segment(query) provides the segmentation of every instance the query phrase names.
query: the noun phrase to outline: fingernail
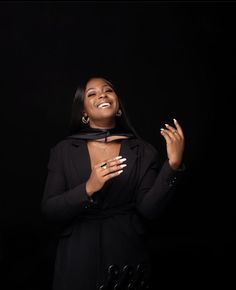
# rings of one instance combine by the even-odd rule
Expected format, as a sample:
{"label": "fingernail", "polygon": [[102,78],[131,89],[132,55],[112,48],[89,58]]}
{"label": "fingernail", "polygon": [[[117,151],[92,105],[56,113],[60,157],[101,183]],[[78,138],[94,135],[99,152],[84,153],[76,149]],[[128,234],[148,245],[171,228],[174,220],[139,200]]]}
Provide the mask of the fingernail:
{"label": "fingernail", "polygon": [[166,124],[164,125],[167,127],[170,125]]}
{"label": "fingernail", "polygon": [[174,118],[173,119],[173,120],[176,124],[177,120]]}
{"label": "fingernail", "polygon": [[127,164],[124,164],[120,165],[120,168],[123,168],[127,166]]}
{"label": "fingernail", "polygon": [[119,172],[118,170],[118,174],[122,173],[123,171],[124,170],[120,170]]}
{"label": "fingernail", "polygon": [[120,162],[123,162],[127,160],[126,158],[122,158],[124,159],[120,159]]}
{"label": "fingernail", "polygon": [[164,129],[165,128],[161,128],[160,131],[163,131]]}
{"label": "fingernail", "polygon": [[118,160],[122,158],[122,156],[119,156],[115,157],[116,160]]}

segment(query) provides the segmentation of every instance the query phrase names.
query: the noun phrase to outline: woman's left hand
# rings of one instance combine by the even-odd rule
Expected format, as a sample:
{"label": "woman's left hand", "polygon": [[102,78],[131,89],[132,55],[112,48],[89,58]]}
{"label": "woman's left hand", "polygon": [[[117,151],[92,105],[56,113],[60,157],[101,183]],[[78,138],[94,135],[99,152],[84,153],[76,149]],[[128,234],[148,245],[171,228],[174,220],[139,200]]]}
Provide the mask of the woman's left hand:
{"label": "woman's left hand", "polygon": [[180,166],[182,162],[185,142],[184,137],[183,131],[176,119],[173,119],[175,124],[176,128],[173,127],[168,124],[166,124],[165,123],[166,129],[161,128],[161,133],[164,138],[165,138],[166,142],[168,159],[169,159],[169,163],[172,169],[177,170]]}

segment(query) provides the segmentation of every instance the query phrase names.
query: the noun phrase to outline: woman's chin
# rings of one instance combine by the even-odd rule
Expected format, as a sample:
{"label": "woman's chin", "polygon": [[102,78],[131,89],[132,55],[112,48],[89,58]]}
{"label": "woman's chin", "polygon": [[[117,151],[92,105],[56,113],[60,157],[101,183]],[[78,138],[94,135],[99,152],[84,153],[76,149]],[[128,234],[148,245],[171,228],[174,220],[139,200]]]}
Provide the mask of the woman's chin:
{"label": "woman's chin", "polygon": [[107,111],[103,110],[105,111],[101,112],[97,115],[97,119],[115,119],[116,115],[116,114],[115,112],[106,110]]}

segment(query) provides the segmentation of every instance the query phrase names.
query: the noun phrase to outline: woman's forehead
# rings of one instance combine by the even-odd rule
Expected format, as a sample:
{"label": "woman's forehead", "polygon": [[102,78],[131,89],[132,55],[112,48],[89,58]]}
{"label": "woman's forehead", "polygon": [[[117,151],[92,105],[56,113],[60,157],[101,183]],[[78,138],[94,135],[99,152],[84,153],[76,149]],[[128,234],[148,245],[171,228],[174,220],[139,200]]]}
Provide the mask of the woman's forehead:
{"label": "woman's forehead", "polygon": [[94,87],[98,87],[102,86],[109,85],[108,83],[105,79],[101,78],[92,78],[94,79],[89,80],[87,84],[86,85],[86,89],[92,88]]}

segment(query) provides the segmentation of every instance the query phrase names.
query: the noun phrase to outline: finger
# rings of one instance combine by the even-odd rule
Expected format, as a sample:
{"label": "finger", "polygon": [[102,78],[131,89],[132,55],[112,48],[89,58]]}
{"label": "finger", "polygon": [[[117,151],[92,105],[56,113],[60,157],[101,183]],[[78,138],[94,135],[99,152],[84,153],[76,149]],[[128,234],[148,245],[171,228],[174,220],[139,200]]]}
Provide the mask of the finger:
{"label": "finger", "polygon": [[127,164],[117,164],[115,165],[106,167],[105,169],[104,167],[100,170],[102,170],[102,176],[106,176],[107,175],[112,174],[118,171],[123,170],[123,168],[127,166]]}
{"label": "finger", "polygon": [[128,159],[125,158],[121,158],[121,159],[114,161],[108,162],[109,166],[111,167],[122,163]]}
{"label": "finger", "polygon": [[184,137],[183,131],[179,123],[176,119],[173,119],[175,125],[179,134],[183,139]]}
{"label": "finger", "polygon": [[[107,162],[102,163],[97,169],[97,170],[102,171],[103,171],[103,176],[108,173],[111,172],[119,170],[125,167],[126,166],[128,165],[122,163],[128,159],[124,158],[123,158],[115,161]],[[104,171],[105,170],[107,171]]]}
{"label": "finger", "polygon": [[164,129],[164,131],[170,138],[172,142],[178,140],[178,138],[176,138],[176,134],[172,133],[170,130],[166,129]]}
{"label": "finger", "polygon": [[121,156],[117,156],[117,157],[106,160],[106,162],[110,162],[119,160],[123,157]]}
{"label": "finger", "polygon": [[111,159],[105,160],[104,161],[99,163],[94,166],[96,168],[102,167],[107,165],[109,162],[113,161],[117,161],[123,158],[121,157],[123,156],[118,156],[116,157]]}
{"label": "finger", "polygon": [[175,130],[177,129],[173,127],[168,124],[165,124],[165,125],[172,134],[171,135],[172,138],[177,137],[175,138],[180,139],[180,136],[177,130]]}
{"label": "finger", "polygon": [[173,142],[173,140],[172,139],[167,132],[168,131],[162,128],[161,131],[161,133],[165,139],[167,143],[168,144],[174,143]]}
{"label": "finger", "polygon": [[102,178],[104,178],[104,181],[106,181],[112,178],[119,176],[123,171],[124,170],[120,170],[106,175]]}

